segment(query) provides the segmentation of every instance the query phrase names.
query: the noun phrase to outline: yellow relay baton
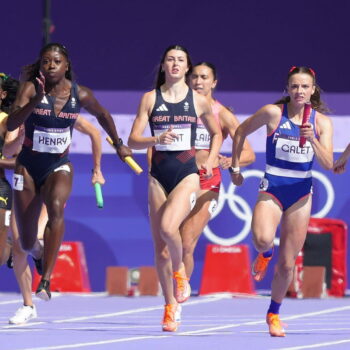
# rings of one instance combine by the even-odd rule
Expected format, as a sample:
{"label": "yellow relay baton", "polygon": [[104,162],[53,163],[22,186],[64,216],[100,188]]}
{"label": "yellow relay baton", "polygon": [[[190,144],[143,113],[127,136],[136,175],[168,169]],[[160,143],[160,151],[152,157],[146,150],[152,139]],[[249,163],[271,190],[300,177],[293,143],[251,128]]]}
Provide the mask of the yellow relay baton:
{"label": "yellow relay baton", "polygon": [[[125,161],[136,174],[139,175],[143,170],[136,162],[131,156],[126,156],[125,159]],[[108,135],[106,139],[109,144],[115,148],[115,147],[112,140]]]}

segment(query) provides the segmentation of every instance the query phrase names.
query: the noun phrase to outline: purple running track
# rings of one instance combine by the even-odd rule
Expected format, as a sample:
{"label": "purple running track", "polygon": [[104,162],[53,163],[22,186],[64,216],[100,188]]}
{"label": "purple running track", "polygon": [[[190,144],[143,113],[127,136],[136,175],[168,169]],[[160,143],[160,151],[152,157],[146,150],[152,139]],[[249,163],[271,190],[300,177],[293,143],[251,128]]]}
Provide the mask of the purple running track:
{"label": "purple running track", "polygon": [[159,297],[114,297],[92,293],[90,294],[55,294],[50,302],[35,300],[39,317],[22,326],[9,325],[8,320],[22,303],[19,294],[0,294],[1,315],[0,322],[0,350],[100,349],[125,349],[129,350],[150,349],[160,349],[175,350],[188,348],[192,350],[261,349],[291,350],[304,349],[350,349],[350,304],[347,298],[331,299],[309,299],[305,300],[285,299],[281,309],[281,320],[288,324],[286,338],[273,338],[269,336],[264,318],[269,302],[269,297],[233,297],[225,294],[208,297],[191,297],[189,301],[183,304],[182,321],[181,325],[176,333],[163,333],[160,326],[163,310],[163,299]]}

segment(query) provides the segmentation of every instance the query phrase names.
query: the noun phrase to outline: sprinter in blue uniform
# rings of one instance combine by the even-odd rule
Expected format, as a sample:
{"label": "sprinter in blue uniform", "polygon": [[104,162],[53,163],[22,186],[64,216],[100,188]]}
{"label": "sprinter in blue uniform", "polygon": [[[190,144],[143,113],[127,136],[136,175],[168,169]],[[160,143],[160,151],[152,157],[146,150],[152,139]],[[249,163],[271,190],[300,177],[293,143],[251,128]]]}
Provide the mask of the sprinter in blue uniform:
{"label": "sprinter in blue uniform", "polygon": [[[253,213],[252,226],[254,244],[259,253],[252,266],[252,272],[255,280],[260,281],[264,276],[273,252],[273,243],[277,227],[281,221],[281,232],[278,263],[272,284],[271,301],[266,318],[269,329],[270,335],[281,337],[285,335],[279,316],[279,309],[293,277],[295,260],[303,246],[306,236],[311,211],[312,195],[312,175],[311,171],[314,157],[316,157],[320,165],[327,170],[332,169],[333,165],[332,125],[330,119],[322,113],[327,111],[320,97],[320,89],[317,85],[314,71],[306,67],[292,67],[288,75],[287,88],[288,96],[271,105],[266,105],[249,118],[237,129],[233,144],[232,169],[231,177],[234,185],[241,185],[243,181],[239,166],[239,158],[245,137],[264,125],[267,129],[266,156],[266,170],[260,185],[258,199]],[[309,122],[302,125],[305,104],[311,102],[312,110]],[[300,137],[306,138],[306,143],[303,147],[299,146]]]}
{"label": "sprinter in blue uniform", "polygon": [[[37,296],[45,300],[50,300],[50,278],[64,233],[64,207],[71,191],[73,173],[73,169],[68,157],[69,147],[71,142],[72,130],[81,106],[95,116],[112,139],[116,147],[118,156],[124,161],[125,156],[131,155],[131,150],[123,145],[119,138],[112,118],[108,111],[100,105],[90,90],[73,82],[71,64],[67,50],[63,45],[56,43],[47,44],[41,51],[39,58],[34,64],[24,67],[24,75],[27,81],[23,84],[14,103],[14,111],[9,115],[7,123],[8,130],[12,131],[24,124],[25,130],[25,137],[22,149],[18,157],[13,177],[14,199],[16,217],[22,248],[29,253],[36,259],[43,259],[43,271],[42,278],[36,292]],[[44,250],[37,241],[38,220],[43,202],[46,206],[49,218],[44,238]]]}
{"label": "sprinter in blue uniform", "polygon": [[[189,298],[191,290],[182,260],[182,242],[179,230],[180,225],[189,213],[195,203],[196,193],[199,189],[199,177],[195,159],[195,151],[194,146],[196,134],[197,117],[201,117],[204,124],[208,129],[212,140],[208,160],[203,166],[206,172],[205,177],[211,177],[213,164],[218,155],[222,140],[221,133],[212,115],[210,106],[206,98],[191,90],[185,82],[191,68],[191,62],[187,50],[181,46],[175,45],[166,49],[161,60],[155,89],[143,95],[129,139],[129,147],[136,149],[142,149],[153,147],[153,151],[149,182],[149,210],[155,249],[155,255],[156,265],[165,300],[164,316],[162,325],[163,331],[176,331],[178,324],[175,314],[178,309],[178,303],[182,303]],[[144,138],[143,133],[148,123],[150,124],[152,136]]]}

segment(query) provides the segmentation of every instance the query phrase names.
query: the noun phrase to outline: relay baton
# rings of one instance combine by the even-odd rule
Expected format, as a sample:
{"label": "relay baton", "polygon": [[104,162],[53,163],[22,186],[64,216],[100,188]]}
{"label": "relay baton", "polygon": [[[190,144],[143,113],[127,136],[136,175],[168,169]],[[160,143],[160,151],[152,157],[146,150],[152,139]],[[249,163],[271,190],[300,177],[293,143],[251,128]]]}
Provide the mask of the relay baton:
{"label": "relay baton", "polygon": [[[131,156],[126,156],[125,159],[125,161],[135,173],[139,175],[143,170],[135,161]],[[114,147],[115,147],[112,140],[108,135],[106,139],[108,143]]]}
{"label": "relay baton", "polygon": [[[304,105],[304,109],[302,121],[302,127],[307,123],[309,122],[311,111],[311,103],[309,102]],[[306,142],[306,138],[304,137],[300,137],[299,143],[299,147],[303,147]]]}
{"label": "relay baton", "polygon": [[100,184],[98,183],[96,183],[94,184],[95,192],[97,207],[99,208],[103,208],[103,204],[104,204],[103,200],[102,189]]}

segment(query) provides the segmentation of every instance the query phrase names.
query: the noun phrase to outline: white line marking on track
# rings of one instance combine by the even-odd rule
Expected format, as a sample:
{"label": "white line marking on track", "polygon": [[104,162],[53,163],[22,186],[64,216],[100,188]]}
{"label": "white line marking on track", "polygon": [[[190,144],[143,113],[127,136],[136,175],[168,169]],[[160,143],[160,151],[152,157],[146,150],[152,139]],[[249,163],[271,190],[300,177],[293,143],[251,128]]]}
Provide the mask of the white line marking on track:
{"label": "white line marking on track", "polygon": [[[64,323],[75,322],[87,320],[103,318],[114,317],[138,313],[143,312],[158,310],[162,310],[164,307],[164,305],[154,306],[145,308],[131,309],[113,313],[94,315],[80,317],[70,318],[60,320],[56,320],[48,322],[41,321],[39,322],[33,322],[21,325],[8,325],[0,327],[0,329],[5,329],[23,327],[30,327],[35,326],[52,323],[59,323],[57,324]],[[185,307],[199,304],[212,302],[224,299],[227,299],[227,296],[216,297],[204,298],[200,300],[190,301],[186,303]]]}
{"label": "white line marking on track", "polygon": [[[350,306],[346,306],[344,307],[340,307],[328,309],[320,311],[312,312],[301,314],[285,317],[284,316],[283,321],[293,320],[296,319],[306,317],[315,316],[319,315],[324,314],[341,311],[350,310]],[[237,324],[232,324],[209,328],[201,330],[185,332],[188,333],[192,333],[190,334],[199,333],[203,333],[220,330],[229,328],[233,328],[245,325],[252,325],[263,324],[267,321],[264,320],[262,321],[254,321]]]}
{"label": "white line marking on track", "polygon": [[159,335],[161,336],[149,336],[135,337],[116,339],[95,342],[71,344],[54,346],[43,347],[27,348],[22,350],[50,350],[69,349],[81,347],[86,347],[90,346],[101,345],[117,343],[139,340],[152,339],[159,339],[171,337],[168,335],[163,335],[165,336]]}
{"label": "white line marking on track", "polygon": [[[236,324],[232,324],[216,327],[206,328],[201,330],[193,331],[181,332],[170,335],[145,336],[114,339],[105,341],[95,342],[78,343],[74,344],[53,346],[36,348],[27,348],[21,350],[52,350],[67,349],[100,345],[116,343],[149,339],[161,339],[168,338],[172,336],[185,336],[202,335],[211,334],[215,331],[243,326],[261,324],[265,323],[265,320],[258,321],[247,322]],[[348,310],[350,310],[350,306],[332,308],[320,311],[304,313],[304,314],[293,315],[285,318],[285,320],[289,320],[326,314]],[[329,345],[335,345],[350,342],[350,339],[327,343],[321,343],[317,345],[311,345],[300,347],[277,349],[275,350],[295,350],[313,348],[318,346],[323,347]],[[155,307],[152,309],[156,309],[160,307]],[[133,309],[128,311],[133,312]],[[143,309],[137,309],[140,310],[145,310]],[[186,304],[189,305],[190,302]]]}
{"label": "white line marking on track", "polygon": [[0,302],[0,305],[15,304],[20,303],[22,302],[23,304],[23,299],[14,299],[16,300],[12,300],[4,301]]}
{"label": "white line marking on track", "polygon": [[315,344],[298,346],[294,347],[280,348],[276,349],[275,347],[275,350],[295,350],[310,349],[324,347],[326,347],[334,345],[334,346],[337,345],[341,344],[350,343],[350,339],[345,339],[343,340],[335,341],[331,342],[327,342]]}
{"label": "white line marking on track", "polygon": [[[74,322],[78,321],[95,319],[113,317],[124,315],[134,314],[135,313],[151,311],[157,310],[161,310],[164,308],[164,304],[159,306],[149,307],[122,311],[113,313],[102,314],[89,316],[78,317],[72,318],[53,321],[53,323],[61,323]],[[225,296],[221,296],[219,297],[211,298],[192,301],[187,302],[184,306],[197,305],[195,304],[207,303],[224,299],[228,298]]]}

